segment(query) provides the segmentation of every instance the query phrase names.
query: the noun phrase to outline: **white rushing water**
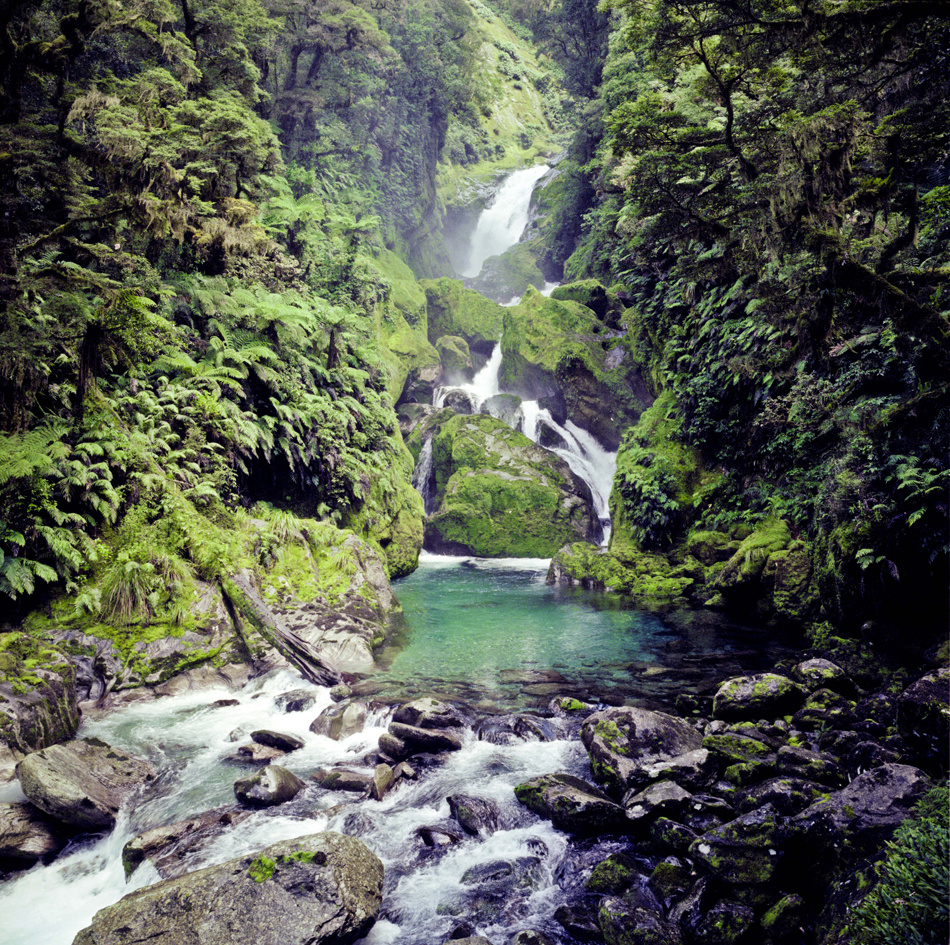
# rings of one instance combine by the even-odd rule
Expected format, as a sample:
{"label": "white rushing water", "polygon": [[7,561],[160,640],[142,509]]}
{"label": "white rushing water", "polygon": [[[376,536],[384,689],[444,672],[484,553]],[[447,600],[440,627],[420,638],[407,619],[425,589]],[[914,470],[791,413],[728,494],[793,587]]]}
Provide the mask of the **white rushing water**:
{"label": "white rushing water", "polygon": [[[506,892],[506,915],[484,915],[478,924],[485,934],[503,927],[508,933],[550,922],[559,897],[556,874],[563,871],[567,838],[522,808],[514,798],[513,786],[529,777],[557,770],[582,773],[585,757],[577,739],[497,745],[468,733],[462,748],[415,782],[403,781],[381,802],[325,791],[312,782],[295,800],[277,808],[255,812],[185,860],[187,871],[255,852],[278,841],[330,829],[359,836],[384,861],[387,875],[382,918],[366,940],[373,945],[425,945],[448,938],[460,907],[470,916],[476,888],[467,872],[477,865],[529,857],[537,874],[529,888]],[[6,945],[68,945],[96,912],[133,890],[160,880],[154,866],[144,863],[126,884],[120,856],[126,842],[146,829],[175,822],[234,801],[233,783],[249,771],[222,762],[254,729],[265,728],[295,734],[306,744],[281,760],[280,764],[305,779],[315,768],[341,762],[359,764],[389,723],[390,711],[382,707],[370,716],[364,731],[338,742],[309,731],[310,722],[330,703],[329,692],[285,672],[254,681],[236,694],[223,689],[185,694],[131,706],[95,722],[84,722],[79,735],[99,737],[149,760],[159,771],[159,777],[121,811],[116,828],[107,836],[75,844],[49,866],[40,865],[0,885],[0,940]],[[443,852],[427,848],[418,830],[449,822],[448,796],[459,792],[483,798],[497,805],[500,828],[490,838],[463,837]],[[275,698],[290,689],[309,689],[316,702],[308,711],[286,713]],[[238,705],[213,707],[215,700],[237,698]]]}
{"label": "white rushing water", "polygon": [[488,361],[474,376],[471,382],[452,387],[439,387],[434,391],[433,406],[442,407],[448,394],[453,391],[459,391],[467,395],[473,413],[478,413],[483,403],[490,398],[499,394],[499,375],[502,359],[501,344],[496,344]]}
{"label": "white rushing water", "polygon": [[520,239],[528,223],[531,196],[535,186],[549,169],[548,165],[538,165],[513,172],[503,183],[495,195],[491,204],[480,214],[472,240],[472,246],[467,267],[461,274],[467,277],[478,276],[486,259],[504,252]]}

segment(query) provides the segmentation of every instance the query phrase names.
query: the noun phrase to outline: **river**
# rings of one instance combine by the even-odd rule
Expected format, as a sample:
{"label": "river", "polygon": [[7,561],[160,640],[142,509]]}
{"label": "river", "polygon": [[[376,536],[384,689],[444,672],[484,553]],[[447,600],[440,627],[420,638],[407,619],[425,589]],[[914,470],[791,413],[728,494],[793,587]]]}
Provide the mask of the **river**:
{"label": "river", "polygon": [[[553,912],[582,881],[585,869],[612,850],[608,843],[568,855],[567,838],[516,803],[513,785],[539,774],[562,770],[589,777],[586,755],[576,737],[577,723],[549,716],[546,708],[554,693],[670,708],[678,692],[701,692],[726,674],[760,669],[776,658],[759,633],[696,615],[680,619],[609,607],[603,597],[548,586],[544,580],[547,562],[424,558],[419,570],[394,586],[405,610],[405,623],[381,655],[382,670],[355,685],[372,704],[366,730],[339,742],[309,732],[310,722],[331,703],[329,692],[286,671],[253,681],[239,692],[205,690],[133,705],[98,719],[84,720],[79,735],[97,737],[148,759],[161,773],[121,814],[115,830],[106,837],[80,839],[48,867],[40,865],[0,886],[0,940],[6,945],[67,945],[98,909],[159,878],[152,865],[142,865],[126,885],[121,862],[122,845],[141,831],[233,802],[233,782],[247,771],[223,761],[254,729],[267,728],[298,735],[306,744],[281,762],[304,779],[317,767],[345,761],[357,766],[389,723],[392,701],[429,693],[454,702],[483,721],[467,732],[463,748],[378,802],[327,792],[311,783],[295,800],[276,809],[257,812],[185,861],[190,870],[248,853],[280,840],[328,829],[359,835],[384,861],[387,873],[382,917],[366,940],[369,945],[426,945],[446,939],[462,916],[499,942],[524,927],[545,930],[555,941],[568,942]],[[426,847],[418,829],[448,823],[448,796],[462,791],[495,803],[501,827],[489,837],[468,837],[443,849]],[[511,734],[504,712],[524,713],[548,739],[525,741]],[[278,697],[292,688],[309,690],[315,702],[307,711],[286,713]],[[525,881],[485,883],[484,878],[515,863]],[[213,706],[221,699],[236,699],[235,705]]]}

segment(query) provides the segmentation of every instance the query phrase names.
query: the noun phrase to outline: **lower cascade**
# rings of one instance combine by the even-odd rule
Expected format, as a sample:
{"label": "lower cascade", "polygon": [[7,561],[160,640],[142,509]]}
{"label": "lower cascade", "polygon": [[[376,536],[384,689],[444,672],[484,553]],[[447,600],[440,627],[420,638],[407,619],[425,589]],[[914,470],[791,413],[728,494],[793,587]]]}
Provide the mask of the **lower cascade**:
{"label": "lower cascade", "polygon": [[[555,420],[548,409],[541,407],[537,400],[523,400],[507,395],[518,402],[515,410],[509,402],[495,404],[494,399],[507,394],[498,386],[502,359],[501,345],[496,343],[487,362],[468,383],[435,388],[432,405],[441,409],[452,398],[463,398],[471,413],[486,413],[496,417],[531,440],[566,461],[573,473],[589,487],[593,507],[602,529],[602,544],[607,545],[610,533],[609,497],[616,468],[617,454],[606,449],[589,433],[567,419],[562,426]],[[433,513],[432,466],[432,446],[430,437],[424,440],[413,476],[413,484],[423,497],[427,514]]]}

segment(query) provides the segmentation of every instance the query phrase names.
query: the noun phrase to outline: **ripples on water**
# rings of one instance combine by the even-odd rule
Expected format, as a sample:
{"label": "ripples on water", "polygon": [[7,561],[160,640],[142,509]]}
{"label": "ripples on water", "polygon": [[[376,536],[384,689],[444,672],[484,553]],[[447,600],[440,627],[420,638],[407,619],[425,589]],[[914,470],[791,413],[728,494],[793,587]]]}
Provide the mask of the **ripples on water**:
{"label": "ripples on water", "polygon": [[[462,917],[499,943],[521,928],[540,929],[557,942],[570,942],[553,918],[554,911],[611,847],[568,848],[566,837],[516,803],[512,787],[529,777],[558,770],[589,776],[586,756],[571,724],[555,720],[553,740],[499,745],[467,735],[465,745],[414,783],[404,782],[381,802],[357,800],[309,786],[291,804],[255,813],[185,861],[190,870],[252,852],[277,841],[329,829],[356,834],[381,856],[387,868],[383,912],[365,945],[428,945],[445,940]],[[418,572],[395,586],[407,617],[397,642],[383,654],[384,671],[356,687],[392,701],[427,692],[486,711],[545,707],[554,693],[668,708],[678,691],[702,691],[731,673],[763,668],[777,654],[765,650],[762,634],[700,618],[680,622],[608,607],[602,596],[548,587],[544,582],[547,561],[483,561],[428,558]],[[371,716],[366,730],[338,743],[309,731],[310,722],[330,703],[329,692],[285,671],[252,682],[240,692],[206,690],[134,705],[100,719],[84,721],[80,735],[97,737],[148,759],[162,772],[122,813],[111,835],[78,841],[50,866],[39,866],[0,885],[0,941],[7,945],[68,945],[99,909],[160,878],[152,866],[144,863],[126,885],[121,860],[122,845],[139,832],[233,802],[233,782],[247,771],[221,762],[258,727],[296,734],[306,745],[280,762],[304,779],[317,767],[342,762],[358,764],[388,725],[390,711],[381,705]],[[502,827],[488,839],[468,837],[444,851],[427,849],[416,830],[449,821],[448,795],[470,793],[497,803]],[[473,884],[470,869],[500,863],[517,864],[519,881]],[[274,699],[290,689],[310,689],[316,703],[306,712],[285,713]],[[236,698],[238,705],[213,707],[212,702]]]}

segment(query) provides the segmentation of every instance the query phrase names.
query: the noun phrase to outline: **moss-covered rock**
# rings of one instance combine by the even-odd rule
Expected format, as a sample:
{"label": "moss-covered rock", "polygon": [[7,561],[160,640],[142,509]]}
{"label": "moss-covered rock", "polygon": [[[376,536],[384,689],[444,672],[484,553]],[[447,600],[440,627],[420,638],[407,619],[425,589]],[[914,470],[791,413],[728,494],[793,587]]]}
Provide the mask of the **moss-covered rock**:
{"label": "moss-covered rock", "polygon": [[78,706],[75,669],[68,655],[61,649],[53,645],[41,633],[10,632],[0,634],[0,740],[18,754],[24,754],[53,745],[74,735],[78,727],[80,715]]}
{"label": "moss-covered rock", "polygon": [[615,346],[604,334],[604,326],[591,310],[574,301],[548,298],[533,288],[528,288],[518,305],[505,309],[502,343],[503,355],[500,380],[503,387],[531,400],[558,393],[564,398],[568,418],[593,434],[605,446],[615,450],[624,426],[634,423],[653,398],[634,361],[610,356]]}
{"label": "moss-covered rock", "polygon": [[488,258],[484,263],[480,273],[471,283],[474,288],[488,298],[501,303],[520,297],[531,287],[542,289],[546,279],[537,264],[536,251],[530,244],[521,242],[511,247],[502,254]]}
{"label": "moss-covered rock", "polygon": [[426,524],[426,546],[436,550],[485,556],[550,557],[567,541],[594,537],[598,524],[590,504],[589,490],[559,457],[535,445],[523,435],[491,416],[455,416],[446,411],[436,417],[418,436],[429,434],[433,437],[433,466],[437,509]]}
{"label": "moss-covered rock", "polygon": [[426,295],[428,315],[428,339],[434,344],[440,337],[448,335],[462,337],[470,347],[480,343],[494,344],[501,336],[505,309],[471,289],[466,288],[460,280],[442,278],[434,280],[423,280],[420,284]]}
{"label": "moss-covered rock", "polygon": [[551,293],[550,298],[561,301],[574,301],[593,311],[596,316],[610,328],[617,329],[626,308],[614,292],[595,279],[585,279],[557,286]]}
{"label": "moss-covered rock", "polygon": [[435,346],[440,356],[443,371],[442,375],[443,383],[450,385],[467,382],[471,380],[474,370],[474,364],[469,346],[465,339],[458,336],[444,335],[437,339]]}

